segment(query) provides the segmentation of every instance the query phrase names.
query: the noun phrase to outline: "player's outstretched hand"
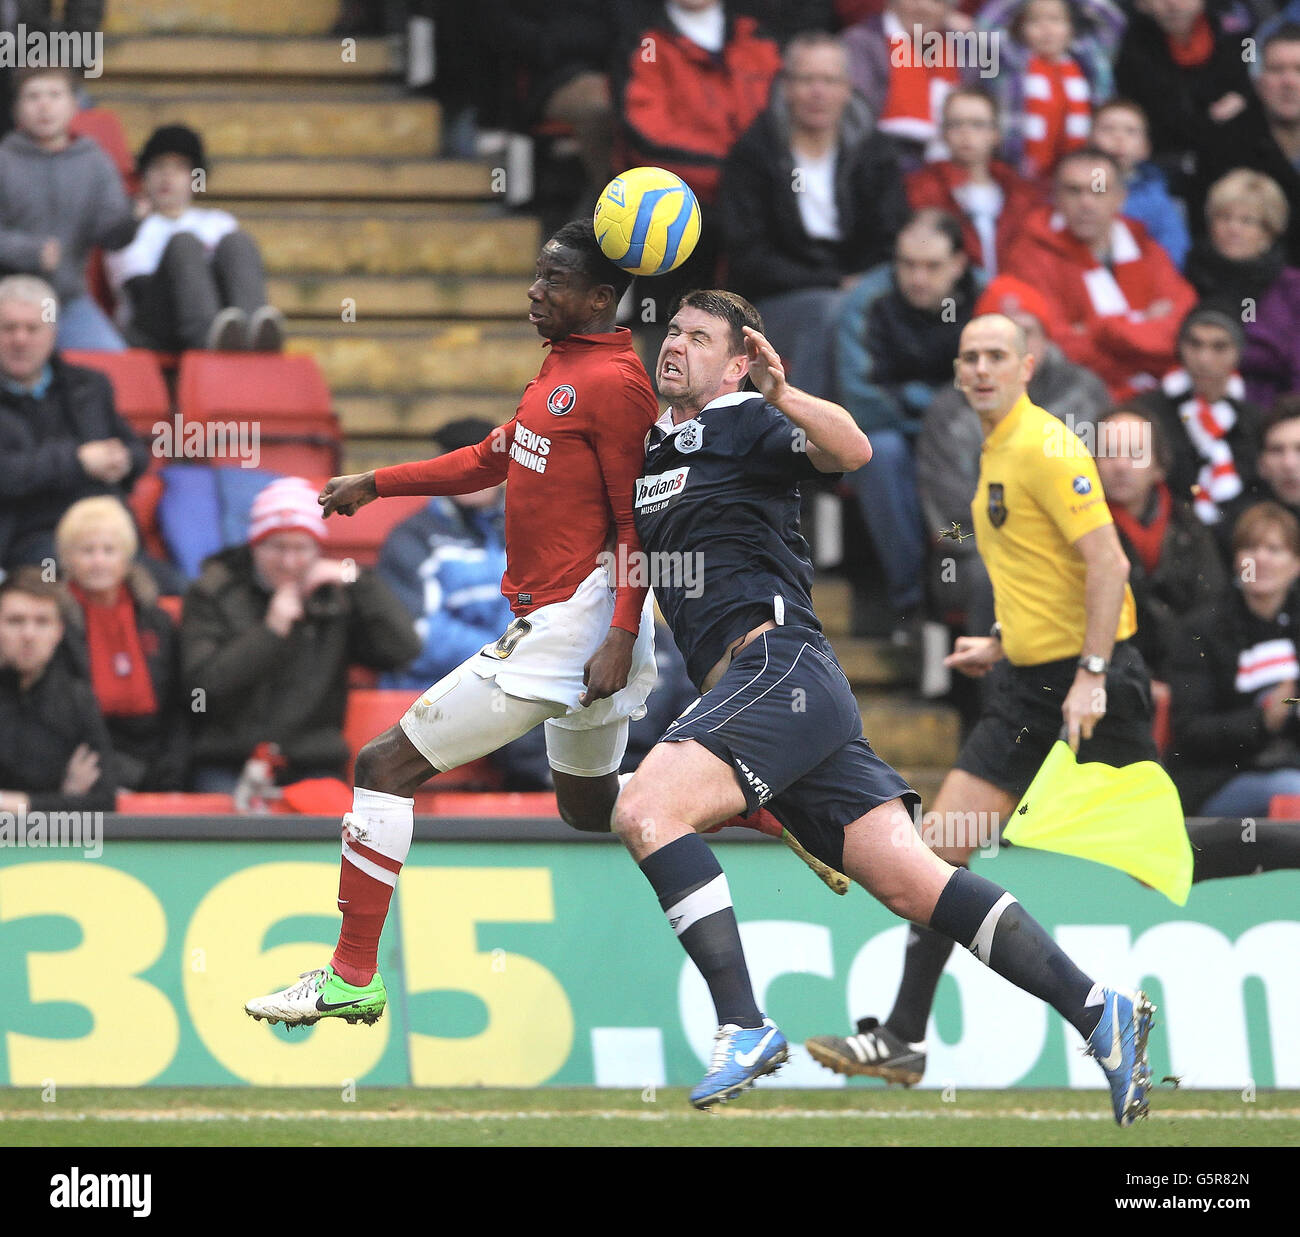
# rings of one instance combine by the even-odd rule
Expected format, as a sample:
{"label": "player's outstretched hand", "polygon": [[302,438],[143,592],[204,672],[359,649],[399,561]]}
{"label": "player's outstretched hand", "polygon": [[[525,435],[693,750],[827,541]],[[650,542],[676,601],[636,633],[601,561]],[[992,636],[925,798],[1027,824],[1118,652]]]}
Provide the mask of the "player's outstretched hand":
{"label": "player's outstretched hand", "polygon": [[364,473],[332,478],[327,482],[318,497],[324,518],[336,513],[351,517],[360,507],[378,498],[374,471]]}
{"label": "player's outstretched hand", "polygon": [[749,376],[754,385],[769,403],[777,403],[786,391],[786,375],[779,356],[768,340],[759,332],[750,327],[742,327],[747,352]]}
{"label": "player's outstretched hand", "polygon": [[959,636],[955,642],[954,651],[945,658],[944,665],[972,677],[981,677],[987,674],[1003,656],[1000,642],[992,637],[979,637]]}
{"label": "player's outstretched hand", "polygon": [[584,666],[584,682],[586,689],[578,702],[584,707],[613,694],[626,686],[630,674],[636,635],[621,628],[611,628],[604,641]]}

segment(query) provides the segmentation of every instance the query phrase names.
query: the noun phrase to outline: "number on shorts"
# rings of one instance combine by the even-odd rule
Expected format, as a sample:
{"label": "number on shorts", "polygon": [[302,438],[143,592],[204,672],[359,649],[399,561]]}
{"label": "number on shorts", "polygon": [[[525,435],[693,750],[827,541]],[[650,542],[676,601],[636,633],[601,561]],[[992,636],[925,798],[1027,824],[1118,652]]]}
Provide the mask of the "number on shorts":
{"label": "number on shorts", "polygon": [[511,654],[519,642],[531,629],[531,624],[525,618],[516,618],[508,626],[495,645],[486,647],[482,651],[484,655],[493,656],[503,660]]}

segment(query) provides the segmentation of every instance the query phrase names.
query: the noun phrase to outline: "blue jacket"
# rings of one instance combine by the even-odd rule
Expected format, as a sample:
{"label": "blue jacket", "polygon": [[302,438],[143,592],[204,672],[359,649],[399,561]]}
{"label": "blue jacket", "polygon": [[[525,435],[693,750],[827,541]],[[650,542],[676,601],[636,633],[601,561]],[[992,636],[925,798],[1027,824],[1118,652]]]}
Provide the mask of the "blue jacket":
{"label": "blue jacket", "polygon": [[421,512],[394,528],[382,547],[377,571],[411,613],[423,647],[418,657],[403,670],[386,673],[380,680],[381,687],[421,690],[443,677],[484,645],[497,640],[513,617],[500,588],[505,568],[504,501],[485,509],[465,509],[446,497],[437,497]]}
{"label": "blue jacket", "polygon": [[1175,265],[1181,270],[1190,245],[1190,239],[1184,206],[1169,193],[1164,173],[1155,163],[1147,162],[1136,167],[1133,179],[1129,182],[1123,214],[1142,223],[1154,240],[1164,248]]}

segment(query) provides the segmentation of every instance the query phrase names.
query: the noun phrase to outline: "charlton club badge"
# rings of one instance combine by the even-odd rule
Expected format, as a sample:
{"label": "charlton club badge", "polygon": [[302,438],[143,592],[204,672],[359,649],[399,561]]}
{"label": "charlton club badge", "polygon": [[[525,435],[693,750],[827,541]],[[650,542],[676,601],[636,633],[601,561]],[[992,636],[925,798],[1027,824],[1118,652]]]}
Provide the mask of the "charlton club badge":
{"label": "charlton club badge", "polygon": [[573,386],[569,384],[563,384],[552,391],[548,397],[547,402],[548,411],[557,416],[567,415],[573,408],[576,402],[576,392]]}

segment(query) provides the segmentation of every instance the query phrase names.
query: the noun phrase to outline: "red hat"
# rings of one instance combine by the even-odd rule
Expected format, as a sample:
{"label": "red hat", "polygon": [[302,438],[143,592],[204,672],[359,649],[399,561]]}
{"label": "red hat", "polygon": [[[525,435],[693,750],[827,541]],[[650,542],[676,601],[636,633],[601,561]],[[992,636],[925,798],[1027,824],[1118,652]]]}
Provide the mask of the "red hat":
{"label": "red hat", "polygon": [[318,490],[302,478],[286,477],[272,482],[261,490],[254,499],[249,514],[248,543],[254,545],[273,533],[289,530],[306,531],[323,543],[327,535],[326,525],[317,498]]}
{"label": "red hat", "polygon": [[1058,315],[1044,294],[1021,279],[1008,275],[999,275],[991,281],[977,301],[974,311],[976,316],[991,313],[1001,313],[1006,315],[1027,314],[1037,319],[1049,339],[1058,338],[1061,329]]}

